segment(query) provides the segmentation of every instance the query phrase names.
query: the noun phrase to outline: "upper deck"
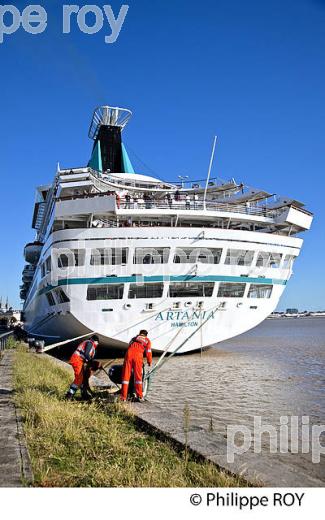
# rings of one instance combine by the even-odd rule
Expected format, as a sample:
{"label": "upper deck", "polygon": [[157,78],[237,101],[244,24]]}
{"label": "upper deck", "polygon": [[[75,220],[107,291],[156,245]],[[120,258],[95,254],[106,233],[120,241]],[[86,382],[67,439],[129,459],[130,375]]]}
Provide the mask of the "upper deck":
{"label": "upper deck", "polygon": [[34,226],[38,231],[38,238],[43,239],[52,230],[97,227],[163,226],[180,227],[185,226],[207,228],[235,229],[279,234],[291,236],[310,228],[313,216],[304,208],[303,204],[295,200],[276,196],[261,190],[247,187],[234,181],[221,182],[213,178],[207,186],[203,186],[202,181],[171,183],[140,174],[109,174],[103,175],[90,168],[78,168],[69,170],[59,170],[51,187],[45,193],[43,188],[44,201],[37,203],[34,215]]}

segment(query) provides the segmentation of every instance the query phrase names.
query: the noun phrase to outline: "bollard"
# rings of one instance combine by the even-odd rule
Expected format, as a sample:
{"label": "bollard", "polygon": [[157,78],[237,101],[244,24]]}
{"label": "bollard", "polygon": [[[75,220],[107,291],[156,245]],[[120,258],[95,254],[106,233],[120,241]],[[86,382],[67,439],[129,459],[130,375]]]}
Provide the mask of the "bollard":
{"label": "bollard", "polygon": [[36,353],[40,353],[39,354],[44,352],[45,342],[44,340],[36,340],[34,343],[36,351]]}
{"label": "bollard", "polygon": [[31,350],[35,345],[36,339],[31,337],[28,337],[27,340],[28,345]]}

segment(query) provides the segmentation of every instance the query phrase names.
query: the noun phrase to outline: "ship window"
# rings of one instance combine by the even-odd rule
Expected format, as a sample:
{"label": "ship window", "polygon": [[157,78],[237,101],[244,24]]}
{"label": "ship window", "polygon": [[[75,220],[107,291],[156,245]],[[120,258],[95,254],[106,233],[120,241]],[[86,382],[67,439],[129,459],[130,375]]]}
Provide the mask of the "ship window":
{"label": "ship window", "polygon": [[85,262],[85,250],[81,249],[79,250],[67,250],[63,253],[61,253],[58,257],[58,267],[61,268],[72,267],[83,266]]}
{"label": "ship window", "polygon": [[161,298],[163,294],[163,290],[164,288],[163,283],[153,283],[151,284],[146,284],[142,285],[138,284],[131,284],[130,286],[128,298],[132,299],[137,298]]}
{"label": "ship window", "polygon": [[222,252],[222,248],[196,248],[192,249],[188,248],[176,248],[176,249],[173,261],[175,263],[195,263],[216,264],[220,263],[220,260]]}
{"label": "ship window", "polygon": [[270,298],[272,293],[273,286],[272,285],[262,284],[251,284],[249,290],[248,294],[248,298]]}
{"label": "ship window", "polygon": [[166,264],[169,258],[170,248],[136,248],[135,253],[133,260],[133,264]]}
{"label": "ship window", "polygon": [[109,300],[122,299],[124,290],[124,284],[106,284],[108,285],[94,286],[88,286],[87,295],[87,300]]}
{"label": "ship window", "polygon": [[259,252],[256,265],[257,267],[272,268],[279,268],[281,263],[282,255],[283,254],[277,253],[263,252]]}
{"label": "ship window", "polygon": [[53,294],[51,292],[47,292],[49,293],[46,293],[46,297],[48,302],[50,306],[52,306],[56,305],[56,303],[54,299]]}
{"label": "ship window", "polygon": [[245,288],[246,284],[242,283],[220,283],[218,291],[218,297],[229,297],[240,298],[244,296]]}
{"label": "ship window", "polygon": [[211,297],[213,293],[214,283],[207,282],[201,283],[193,283],[195,282],[187,283],[180,283],[179,282],[170,284],[169,291],[169,297],[173,298],[184,297]]}
{"label": "ship window", "polygon": [[227,255],[225,261],[225,265],[229,265],[250,266],[252,263],[254,255],[254,251],[248,250],[232,249],[227,250]]}
{"label": "ship window", "polygon": [[105,265],[118,265],[127,264],[128,258],[128,248],[106,248],[104,249],[93,249],[91,253],[90,265],[98,265],[96,266]]}
{"label": "ship window", "polygon": [[46,262],[42,263],[41,268],[41,274],[42,278],[44,277],[46,273],[45,267],[45,263]]}
{"label": "ship window", "polygon": [[66,294],[63,289],[59,288],[58,288],[54,290],[55,295],[56,299],[57,299],[58,303],[66,303],[70,301],[70,300]]}
{"label": "ship window", "polygon": [[284,259],[283,268],[284,269],[286,269],[291,270],[292,268],[295,257],[292,255],[286,255]]}
{"label": "ship window", "polygon": [[46,259],[45,264],[45,274],[47,274],[51,272],[51,256],[50,256]]}

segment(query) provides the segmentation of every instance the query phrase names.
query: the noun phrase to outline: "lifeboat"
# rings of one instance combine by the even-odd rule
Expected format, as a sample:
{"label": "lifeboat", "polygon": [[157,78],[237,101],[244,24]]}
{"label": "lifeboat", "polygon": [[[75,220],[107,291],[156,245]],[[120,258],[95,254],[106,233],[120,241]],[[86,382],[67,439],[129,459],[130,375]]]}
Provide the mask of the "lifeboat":
{"label": "lifeboat", "polygon": [[26,261],[30,264],[35,265],[38,263],[41,253],[43,245],[43,243],[38,241],[34,241],[36,242],[26,244],[26,245],[24,249],[24,256]]}
{"label": "lifeboat", "polygon": [[29,285],[25,283],[22,285],[20,285],[20,297],[23,301],[24,300],[26,299],[29,286]]}
{"label": "lifeboat", "polygon": [[26,289],[21,289],[20,292],[20,298],[21,300],[25,300],[27,295],[27,293]]}
{"label": "lifeboat", "polygon": [[34,266],[27,264],[24,268],[22,274],[22,281],[25,283],[30,283],[32,280],[35,272],[36,266]]}

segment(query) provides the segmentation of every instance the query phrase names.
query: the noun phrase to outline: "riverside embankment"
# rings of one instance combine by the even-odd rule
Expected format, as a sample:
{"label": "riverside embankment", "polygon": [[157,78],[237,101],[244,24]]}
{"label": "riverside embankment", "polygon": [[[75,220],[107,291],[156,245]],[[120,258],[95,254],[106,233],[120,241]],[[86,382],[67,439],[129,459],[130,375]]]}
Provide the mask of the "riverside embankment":
{"label": "riverside embankment", "polygon": [[[24,423],[24,430],[31,459],[34,476],[34,485],[52,487],[76,487],[80,486],[119,487],[217,487],[246,485],[242,479],[231,476],[192,452],[188,444],[177,443],[152,427],[147,421],[138,419],[135,407],[111,403],[104,399],[86,403],[80,401],[66,402],[63,397],[71,380],[71,373],[66,367],[47,356],[29,353],[25,347],[19,347],[14,354],[14,377],[15,401],[21,411]],[[186,423],[183,428],[187,436]]]}
{"label": "riverside embankment", "polygon": [[[292,453],[273,455],[263,448],[262,453],[256,453],[250,449],[236,456],[233,463],[227,461],[227,436],[219,428],[213,417],[208,425],[204,420],[199,423],[193,403],[195,397],[189,392],[190,399],[181,407],[182,395],[175,397],[176,414],[168,399],[163,407],[161,393],[157,404],[157,388],[161,388],[164,374],[156,378],[149,396],[149,402],[124,406],[112,403],[105,394],[106,376],[92,379],[100,398],[89,404],[78,401],[68,403],[62,399],[72,377],[72,368],[64,362],[43,354],[37,355],[20,348],[15,355],[15,377],[16,399],[25,420],[24,427],[32,459],[36,485],[47,486],[225,486],[254,484],[270,486],[324,486],[321,476],[321,465],[314,464],[313,472],[297,463],[297,457]],[[171,364],[167,388],[171,391],[175,369]],[[202,396],[197,394],[194,406],[198,407]],[[200,359],[200,366],[209,361],[204,357]],[[194,382],[189,369],[186,378]],[[248,411],[244,408],[241,415],[243,419]],[[181,365],[185,358],[180,358],[177,363]],[[192,355],[190,365],[196,361]]]}
{"label": "riverside embankment", "polygon": [[13,361],[15,353],[12,349],[0,351],[0,487],[16,487],[27,486],[31,484],[33,479],[30,460],[23,431],[23,424],[21,416],[14,399],[13,376]]}

